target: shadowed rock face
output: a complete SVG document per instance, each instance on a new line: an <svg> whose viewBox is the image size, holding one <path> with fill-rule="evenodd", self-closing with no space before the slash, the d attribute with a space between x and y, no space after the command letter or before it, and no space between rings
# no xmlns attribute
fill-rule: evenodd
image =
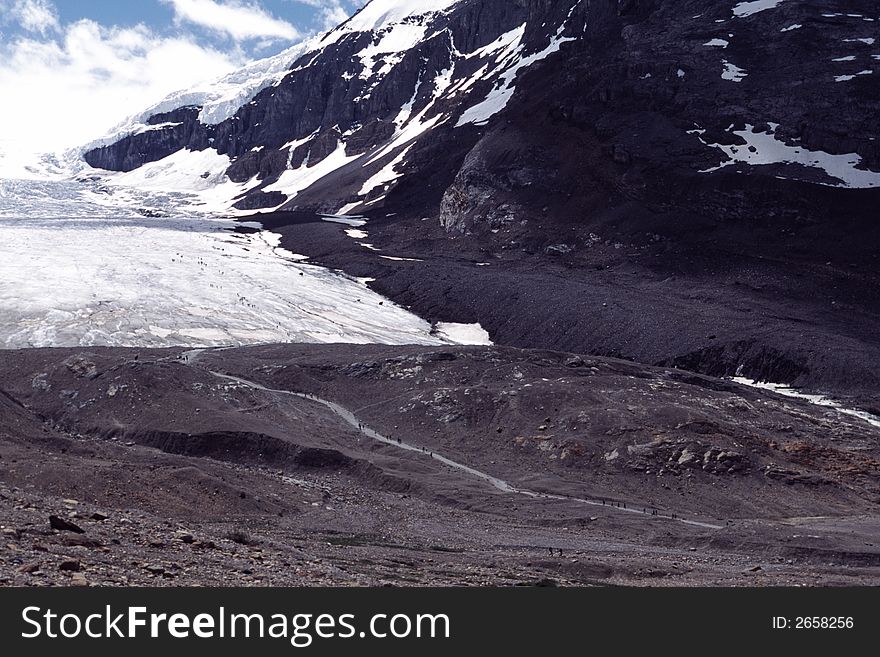
<svg viewBox="0 0 880 657"><path fill-rule="evenodd" d="M146 120L148 124L158 128L141 134L127 137L110 146L98 148L86 154L87 163L97 168L128 172L136 169L146 164L166 157L186 147L192 150L202 150L208 146L209 131L198 121L199 107L183 107L173 111L155 115Z"/></svg>
<svg viewBox="0 0 880 657"><path fill-rule="evenodd" d="M177 125L139 134L85 155L90 163L122 171L180 148L214 148L231 156L230 179L255 182L236 208L335 211L347 204L372 218L370 240L386 252L425 260L422 264L389 263L320 234L286 226L283 214L270 218L294 251L375 280L374 287L431 319L481 322L499 343L605 354L726 374L868 393L876 390L880 301L876 292L880 228L876 220L880 173L880 92L873 70L880 19L856 0L834 0L824 4L790 0L755 13L745 2L685 1L463 0L444 12L410 20L425 28L425 37L403 52L383 55L381 33L352 32L291 64L291 73L218 126L202 126L195 111L187 108L152 121ZM340 150L351 159L297 192L268 189L288 169L310 170ZM512 81L506 109L482 121L456 126L477 105ZM364 183L395 160L398 179L367 190ZM416 140L394 140L403 127L433 122ZM509 58L497 44L517 42L519 50ZM847 164L832 166L829 157L849 155ZM362 63L375 50L371 69Z"/></svg>

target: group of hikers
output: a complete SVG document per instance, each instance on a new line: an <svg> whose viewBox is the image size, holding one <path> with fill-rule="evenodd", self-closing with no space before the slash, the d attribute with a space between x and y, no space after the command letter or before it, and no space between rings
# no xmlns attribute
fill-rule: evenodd
<svg viewBox="0 0 880 657"><path fill-rule="evenodd" d="M357 425L358 431L365 432L367 428L365 425L359 422ZM423 447L421 451L427 454L432 458L434 458L434 453ZM399 436L396 440L398 445L402 445L402 440Z"/></svg>
<svg viewBox="0 0 880 657"><path fill-rule="evenodd" d="M601 502L602 506L609 506L626 510L628 508L626 502L615 502L602 499ZM364 434L368 428L361 422L357 422L357 429ZM434 459L434 453L423 446L420 450ZM650 516L659 518L660 514L657 509L650 509ZM318 399L316 396L309 393L303 393L304 397L312 399ZM674 513L667 517L674 520L678 519L678 515ZM402 445L402 439L397 436L396 441L398 445ZM648 507L643 507L642 512L647 515L649 511ZM549 548L551 557L554 555L554 548ZM558 555L562 557L562 550L558 548Z"/></svg>
<svg viewBox="0 0 880 657"><path fill-rule="evenodd" d="M602 506L611 506L617 508L627 509L627 505L626 502L609 502L604 499L601 499ZM651 509L650 514L653 518L653 516L659 517L661 515L657 509ZM678 518L677 514L673 513L668 517L676 521ZM649 513L648 507L643 507L642 513L647 514Z"/></svg>

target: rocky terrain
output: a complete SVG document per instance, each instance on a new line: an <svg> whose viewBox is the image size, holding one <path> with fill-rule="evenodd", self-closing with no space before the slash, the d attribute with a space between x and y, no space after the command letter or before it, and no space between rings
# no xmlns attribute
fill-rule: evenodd
<svg viewBox="0 0 880 657"><path fill-rule="evenodd" d="M877 522L880 468L876 426L837 411L701 375L565 353L494 348L287 345L198 352L109 349L8 351L0 353L3 412L0 416L0 503L3 517L0 579L14 585L204 584L291 585L543 584L726 585L765 584L866 584L880 581L880 527Z"/></svg>

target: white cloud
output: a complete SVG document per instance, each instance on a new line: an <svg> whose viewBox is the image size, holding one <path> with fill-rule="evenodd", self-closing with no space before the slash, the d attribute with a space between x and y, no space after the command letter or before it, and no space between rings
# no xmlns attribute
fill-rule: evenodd
<svg viewBox="0 0 880 657"><path fill-rule="evenodd" d="M0 146L9 153L56 151L83 144L104 134L109 128L174 91L227 73L241 65L247 59L241 51L223 52L200 45L185 37L161 37L143 25L125 28L101 26L89 19L62 26L52 37L39 36L21 37L9 43L0 44Z"/></svg>
<svg viewBox="0 0 880 657"><path fill-rule="evenodd" d="M45 35L48 32L59 28L58 14L54 4L49 0L0 0L0 23L16 23L27 31Z"/></svg>
<svg viewBox="0 0 880 657"><path fill-rule="evenodd" d="M301 38L300 32L290 23L273 16L257 4L250 4L235 0L161 0L173 7L176 21L194 24L228 36L237 41L245 41L253 39L283 39L291 41Z"/></svg>

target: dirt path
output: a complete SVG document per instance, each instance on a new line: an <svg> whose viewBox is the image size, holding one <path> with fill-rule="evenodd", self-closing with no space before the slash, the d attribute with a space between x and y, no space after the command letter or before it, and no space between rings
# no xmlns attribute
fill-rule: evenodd
<svg viewBox="0 0 880 657"><path fill-rule="evenodd" d="M709 529L723 529L723 525L680 518L677 514L663 514L639 504L624 503L621 507L603 501L543 493L517 487L502 479L424 448L409 444L400 439L392 439L369 427L350 410L334 402L310 394L270 388L246 379L205 369L212 375L218 378L271 394L299 398L324 406L363 435L378 442L406 451L417 453L472 476L484 480L501 493L521 495L531 498L572 502L609 509L613 511L638 515L653 519L667 520ZM192 367L203 351L197 350L183 354L181 360Z"/></svg>

